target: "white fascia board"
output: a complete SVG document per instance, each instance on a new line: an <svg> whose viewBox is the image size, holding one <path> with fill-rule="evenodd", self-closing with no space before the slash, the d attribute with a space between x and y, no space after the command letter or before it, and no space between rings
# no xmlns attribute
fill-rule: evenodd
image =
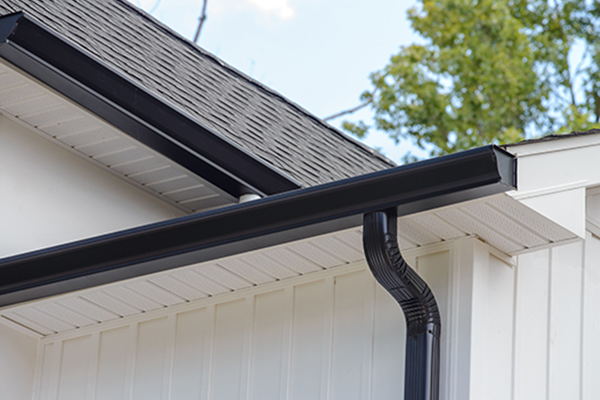
<svg viewBox="0 0 600 400"><path fill-rule="evenodd" d="M523 157L568 150L573 150L579 148L600 145L600 134L583 134L585 135L573 136L566 135L563 137L552 140L545 140L541 141L510 145L506 145L506 150L519 157Z"/></svg>
<svg viewBox="0 0 600 400"><path fill-rule="evenodd" d="M575 136L559 139L513 146L509 146L507 150L516 155L518 164L518 191L510 192L509 195L542 215L575 234L581 239L585 238L586 224L586 190L600 185L600 135L592 134L591 135Z"/></svg>
<svg viewBox="0 0 600 400"><path fill-rule="evenodd" d="M545 142L526 144L507 148L507 150L517 156L518 168L518 184L519 192L528 192L536 190L547 190L559 186L573 184L577 182L586 181L586 187L592 187L600 185L600 135L589 135L587 136L571 137Z"/></svg>

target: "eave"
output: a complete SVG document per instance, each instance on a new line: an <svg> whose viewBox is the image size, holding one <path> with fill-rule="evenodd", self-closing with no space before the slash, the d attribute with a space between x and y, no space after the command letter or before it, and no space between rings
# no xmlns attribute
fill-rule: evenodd
<svg viewBox="0 0 600 400"><path fill-rule="evenodd" d="M0 57L20 70L89 111L136 140L202 178L234 198L249 193L270 195L300 188L299 184L249 152L200 123L85 51L23 13L14 13L0 18Z"/></svg>
<svg viewBox="0 0 600 400"><path fill-rule="evenodd" d="M92 287L254 250L350 228L361 226L363 213L397 206L399 217L503 192L516 188L516 166L513 156L495 146L488 146L316 187L298 190L247 203L211 211L8 258L0 261L0 305L7 305Z"/></svg>

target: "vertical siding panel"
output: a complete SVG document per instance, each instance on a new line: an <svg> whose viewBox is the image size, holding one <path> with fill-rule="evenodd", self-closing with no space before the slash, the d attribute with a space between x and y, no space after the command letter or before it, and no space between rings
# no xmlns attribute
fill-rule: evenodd
<svg viewBox="0 0 600 400"><path fill-rule="evenodd" d="M323 399L323 391L327 388L328 370L324 362L325 352L329 352L329 348L326 344L329 328L332 300L332 286L325 280L300 285L295 287L293 333L290 379L290 400Z"/></svg>
<svg viewBox="0 0 600 400"><path fill-rule="evenodd" d="M371 396L372 400L397 400L403 398L404 390L405 349L406 327L404 316L400 307L387 291L377 284L375 290L375 307L373 353L372 387Z"/></svg>
<svg viewBox="0 0 600 400"><path fill-rule="evenodd" d="M452 297L452 323L446 329L450 337L451 345L449 350L450 366L448 373L447 400L459 399L463 400L474 399L471 395L473 383L472 365L474 365L473 346L472 340L474 336L473 325L474 314L473 303L476 294L474 290L475 278L475 265L481 263L486 264L489 256L484 247L480 246L476 238L465 238L455 242L452 254L452 287L450 292Z"/></svg>
<svg viewBox="0 0 600 400"><path fill-rule="evenodd" d="M96 381L97 377L99 360L100 342L100 332L96 332L92 333L90 347L91 345L90 364L90 369L88 374L87 391L87 400L95 400L95 395Z"/></svg>
<svg viewBox="0 0 600 400"><path fill-rule="evenodd" d="M325 322L323 332L323 344L321 356L322 368L325 380L325 384L321 385L320 399L331 399L332 378L333 358L333 345L334 323L336 288L337 288L336 281L337 277L330 277L325 280L325 285L328 290L328 294L321 305L325 312Z"/></svg>
<svg viewBox="0 0 600 400"><path fill-rule="evenodd" d="M165 357L166 341L168 330L168 319L165 317L140 323L139 325L136 360L133 382L133 394L132 398L135 400L160 400L162 394L165 363Z"/></svg>
<svg viewBox="0 0 600 400"><path fill-rule="evenodd" d="M216 314L213 363L212 364L211 399L218 400L224 399L231 400L239 399L242 392L242 386L247 382L242 382L243 370L246 366L242 365L244 346L244 341L245 313L247 309L245 299L244 299L216 305Z"/></svg>
<svg viewBox="0 0 600 400"><path fill-rule="evenodd" d="M136 362L138 349L137 342L138 344L139 323L134 323L129 325L128 324L127 338L125 339L129 347L127 354L127 357L125 373L123 397L124 399L128 400L132 399L133 395L134 386L133 382L135 374Z"/></svg>
<svg viewBox="0 0 600 400"><path fill-rule="evenodd" d="M600 370L600 254L600 240L588 232L586 237L584 271L584 305L583 336L582 389L583 393L582 398L585 400L595 400L600 399L600 380L598 375Z"/></svg>
<svg viewBox="0 0 600 400"><path fill-rule="evenodd" d="M205 359L210 357L210 353L207 354L206 347L207 333L212 327L213 321L209 319L209 314L206 308L185 312L177 315L176 342L173 365L171 398L175 400L199 400L207 389L208 381L205 373L206 365Z"/></svg>
<svg viewBox="0 0 600 400"><path fill-rule="evenodd" d="M501 400L510 399L512 392L513 318L514 308L514 268L508 265L492 255L488 253L486 262L474 264L473 307L471 385L471 399ZM478 247L489 249L486 245L479 243Z"/></svg>
<svg viewBox="0 0 600 400"><path fill-rule="evenodd" d="M51 370L53 365L54 347L55 346L52 342L43 346L43 358L41 370L40 385L39 395L37 398L40 400L50 400L51 376Z"/></svg>
<svg viewBox="0 0 600 400"><path fill-rule="evenodd" d="M204 350L204 358L202 361L203 367L202 382L206 382L206 386L202 388L200 400L208 400L210 397L211 391L212 369L214 352L216 317L216 307L213 303L206 308L206 319L208 327L207 327Z"/></svg>
<svg viewBox="0 0 600 400"><path fill-rule="evenodd" d="M251 366L251 359L253 351L253 346L252 346L254 330L253 329L255 318L255 296L248 296L245 300L245 307L243 320L244 324L243 328L243 345L241 367L242 365L241 377L240 400L244 400L248 399L250 382Z"/></svg>
<svg viewBox="0 0 600 400"><path fill-rule="evenodd" d="M177 322L177 315L171 313L167 318L167 330L165 338L165 359L163 375L163 389L161 399L169 400L172 388L172 384L173 376L172 377L174 358Z"/></svg>
<svg viewBox="0 0 600 400"><path fill-rule="evenodd" d="M32 400L40 400L42 388L41 389L44 370L44 361L46 356L45 351L46 351L45 346L46 347L45 343L38 341L37 344L37 348L34 374L32 396Z"/></svg>
<svg viewBox="0 0 600 400"><path fill-rule="evenodd" d="M334 326L333 333L333 351L331 385L331 399L349 400L361 398L363 380L362 367L364 362L363 357L363 347L369 344L364 341L369 328L364 326L366 289L370 282L366 278L366 271L362 271L336 277Z"/></svg>
<svg viewBox="0 0 600 400"><path fill-rule="evenodd" d="M445 251L419 257L417 262L419 275L426 281L434 293L443 321L443 326L448 325L448 310L449 260L449 251Z"/></svg>
<svg viewBox="0 0 600 400"><path fill-rule="evenodd" d="M549 399L553 400L572 399L578 399L580 395L580 383L581 303L582 243L573 244L560 246L552 249L551 276L550 325L549 381Z"/></svg>
<svg viewBox="0 0 600 400"><path fill-rule="evenodd" d="M59 400L80 400L85 399L87 386L91 351L91 335L81 337L67 340L63 343L60 379L59 378L58 397Z"/></svg>
<svg viewBox="0 0 600 400"><path fill-rule="evenodd" d="M61 367L62 358L63 352L63 341L58 341L53 344L52 349L52 353L51 362L49 368L49 386L47 400L54 400L58 399L58 394L59 380L62 372Z"/></svg>
<svg viewBox="0 0 600 400"><path fill-rule="evenodd" d="M449 326L451 322L450 317L449 291L450 283L450 251L443 251L419 257L417 261L419 275L427 282L434 294L437 302L442 320L441 339L440 348L441 352L440 369L440 381L445 382L445 378L448 374L448 351L450 344ZM446 385L441 385L440 392L440 398L447 398L447 390Z"/></svg>
<svg viewBox="0 0 600 400"><path fill-rule="evenodd" d="M516 272L517 276L515 326L514 375L514 400L546 399L547 376L548 320L548 304L549 296L548 292L549 280L549 249L519 256Z"/></svg>
<svg viewBox="0 0 600 400"><path fill-rule="evenodd" d="M100 336L100 344L97 373L95 393L95 400L123 400L126 386L127 368L127 360L131 351L129 326L119 328L102 332Z"/></svg>
<svg viewBox="0 0 600 400"><path fill-rule="evenodd" d="M254 400L275 399L282 399L285 392L281 392L281 372L284 348L284 315L287 307L284 289L273 292L267 293L256 296L255 305L253 344L249 398Z"/></svg>
<svg viewBox="0 0 600 400"><path fill-rule="evenodd" d="M366 400L371 398L372 385L373 353L374 328L375 310L375 286L377 283L371 273L367 268L365 271L365 296L364 329L363 347L362 380L363 381L362 388L361 399Z"/></svg>
<svg viewBox="0 0 600 400"><path fill-rule="evenodd" d="M292 344L294 299L294 287L286 287L284 290L284 300L285 306L283 318L283 335L282 356L280 376L281 390L280 388L281 400L285 400L289 399L290 393L290 380Z"/></svg>

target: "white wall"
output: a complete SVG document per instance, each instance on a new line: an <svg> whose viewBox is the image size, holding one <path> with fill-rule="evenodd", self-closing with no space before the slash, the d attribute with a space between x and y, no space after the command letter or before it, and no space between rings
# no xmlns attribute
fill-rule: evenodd
<svg viewBox="0 0 600 400"><path fill-rule="evenodd" d="M38 341L31 337L18 332L7 326L0 323L0 398L14 400L30 400L33 387L35 366Z"/></svg>
<svg viewBox="0 0 600 400"><path fill-rule="evenodd" d="M458 252L462 252L463 265L456 265L462 276L458 283L460 310L454 319L459 322L457 328L462 339L453 346L452 362L455 368L451 398L459 399L512 400L547 399L552 400L575 399L592 400L600 398L600 345L597 340L600 336L600 239L588 233L585 242L577 242L519 256L514 267L490 253L487 245L477 241L460 241Z"/></svg>
<svg viewBox="0 0 600 400"><path fill-rule="evenodd" d="M0 116L0 219L0 258L7 256L115 231L179 216L181 212L92 165L3 116Z"/></svg>
<svg viewBox="0 0 600 400"><path fill-rule="evenodd" d="M391 400L403 397L405 322L399 306L373 279L365 264L361 263L294 280L287 284L280 282L271 289L259 288L242 295L232 294L225 300L214 299L195 305L190 304L128 321L43 339L39 359L38 389L33 399L47 400L194 399L289 399L296 400L315 399L360 399ZM448 250L412 259L430 277L442 271L434 289L444 298L447 294Z"/></svg>
<svg viewBox="0 0 600 400"><path fill-rule="evenodd" d="M274 284L186 305L42 339L34 400L105 399L184 399L365 399L382 400L403 398L405 327L400 308L390 296L374 282L364 262ZM600 240L589 232L585 242L577 242L510 258L473 237L406 252L407 259L432 286L443 316L441 399L464 400L599 399L600 390Z"/></svg>

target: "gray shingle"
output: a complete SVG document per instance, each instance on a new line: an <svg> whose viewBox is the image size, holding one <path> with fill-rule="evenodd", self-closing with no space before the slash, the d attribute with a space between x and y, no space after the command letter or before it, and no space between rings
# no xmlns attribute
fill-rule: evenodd
<svg viewBox="0 0 600 400"><path fill-rule="evenodd" d="M306 186L310 186L359 175L387 168L394 164L378 153L349 138L275 92L246 76L182 37L148 15L123 0L98 0L92 1L70 0L0 0L0 14L22 10L48 26L188 114L266 161Z"/></svg>

